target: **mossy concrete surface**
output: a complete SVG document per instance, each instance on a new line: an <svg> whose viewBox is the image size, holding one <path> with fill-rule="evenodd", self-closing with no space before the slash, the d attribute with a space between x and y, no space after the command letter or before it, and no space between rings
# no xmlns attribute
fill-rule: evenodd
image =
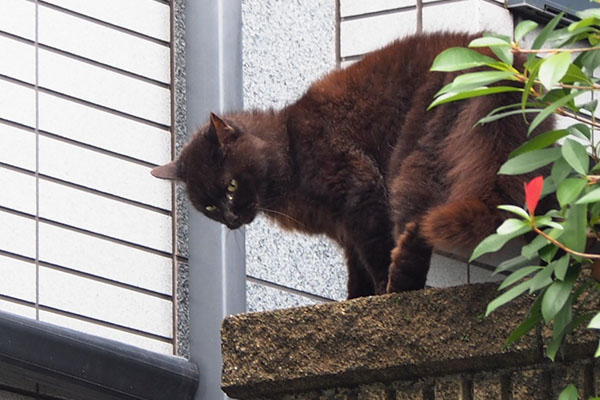
<svg viewBox="0 0 600 400"><path fill-rule="evenodd" d="M543 356L540 336L531 333L507 350L503 348L504 341L519 322L524 319L533 299L525 296L497 310L488 319L483 317L487 304L498 295L497 284L478 284L444 289L435 289L381 296L376 296L341 302L269 312L245 314L229 317L223 323L222 332L223 370L222 387L230 397L248 399L263 396L277 398L277 394L294 393L395 381L421 381L430 377L477 373L547 363ZM578 345L593 354L595 338Z"/></svg>

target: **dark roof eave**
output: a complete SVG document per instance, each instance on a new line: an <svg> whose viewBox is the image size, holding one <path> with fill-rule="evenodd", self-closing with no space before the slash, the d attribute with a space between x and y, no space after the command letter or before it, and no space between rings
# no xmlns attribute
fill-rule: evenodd
<svg viewBox="0 0 600 400"><path fill-rule="evenodd" d="M160 354L118 342L0 311L0 369L51 387L55 387L74 395L91 400L120 399L152 400L165 399L192 399L198 385L198 370L195 364L182 358Z"/></svg>

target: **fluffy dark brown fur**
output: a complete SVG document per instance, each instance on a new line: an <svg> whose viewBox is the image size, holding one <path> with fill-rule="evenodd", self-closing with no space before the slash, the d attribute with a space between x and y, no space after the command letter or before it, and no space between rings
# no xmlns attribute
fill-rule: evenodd
<svg viewBox="0 0 600 400"><path fill-rule="evenodd" d="M299 100L281 110L239 112L222 117L211 115L211 122L197 132L177 161L154 170L154 176L184 180L191 202L201 212L233 229L252 221L260 211L287 229L328 235L344 249L348 262L348 298L380 293L424 288L432 247L468 249L494 230L502 219L495 206L501 204L523 204L523 183L528 177L497 176L497 171L510 152L526 139L527 126L522 117L517 116L473 128L478 120L499 106L520 102L520 95L496 95L448 104L426 111L438 90L453 79L453 74L429 72L435 56L447 48L467 45L474 38L466 34L439 33L404 38L370 54L348 68L334 71L312 85Z"/></svg>

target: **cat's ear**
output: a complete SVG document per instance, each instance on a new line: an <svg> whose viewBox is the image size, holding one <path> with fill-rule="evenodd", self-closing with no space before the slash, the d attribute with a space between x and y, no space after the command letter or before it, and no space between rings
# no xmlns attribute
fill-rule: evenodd
<svg viewBox="0 0 600 400"><path fill-rule="evenodd" d="M162 179L177 180L182 180L177 171L177 166L174 160L171 162L166 164L158 167L156 167L151 170L151 174L155 177Z"/></svg>
<svg viewBox="0 0 600 400"><path fill-rule="evenodd" d="M226 145L230 143L237 138L238 134L236 131L221 118L212 112L210 115L210 121L209 134L215 134L221 147L225 147Z"/></svg>

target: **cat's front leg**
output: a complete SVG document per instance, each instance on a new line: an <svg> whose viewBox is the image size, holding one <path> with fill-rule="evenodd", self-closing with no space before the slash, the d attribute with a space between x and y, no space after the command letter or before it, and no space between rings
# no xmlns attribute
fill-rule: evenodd
<svg viewBox="0 0 600 400"><path fill-rule="evenodd" d="M354 246L346 245L344 249L347 265L348 274L347 289L347 298L350 299L367 296L375 294L374 283L371 276L360 259L359 255L355 250Z"/></svg>
<svg viewBox="0 0 600 400"><path fill-rule="evenodd" d="M355 227L352 243L354 253L358 255L358 261L363 268L353 270L349 263L349 289L351 282L353 287L365 287L363 283L353 283L352 280L359 280L363 282L368 278L372 289L370 293L364 292L356 296L349 291L348 298L356 297L374 294L385 294L388 280L388 271L390 263L390 253L394 245L390 224L383 220L379 223L373 220L368 223L360 224Z"/></svg>
<svg viewBox="0 0 600 400"><path fill-rule="evenodd" d="M420 237L418 224L414 222L410 222L405 225L404 231L398 237L396 247L392 250L387 287L387 293L415 290L424 288L432 254L432 248Z"/></svg>
<svg viewBox="0 0 600 400"><path fill-rule="evenodd" d="M337 183L335 190L330 191L336 195L330 204L330 214L340 216L336 224L338 228L337 237L348 254L352 256L347 258L353 262L348 264L349 270L349 298L373 294L384 294L386 290L390 260L390 253L394 245L393 228L384 180L375 162L365 154L357 151L351 151L340 156L346 161L337 165L336 170L329 173L329 185L332 181ZM370 281L372 289L368 294L361 282Z"/></svg>

